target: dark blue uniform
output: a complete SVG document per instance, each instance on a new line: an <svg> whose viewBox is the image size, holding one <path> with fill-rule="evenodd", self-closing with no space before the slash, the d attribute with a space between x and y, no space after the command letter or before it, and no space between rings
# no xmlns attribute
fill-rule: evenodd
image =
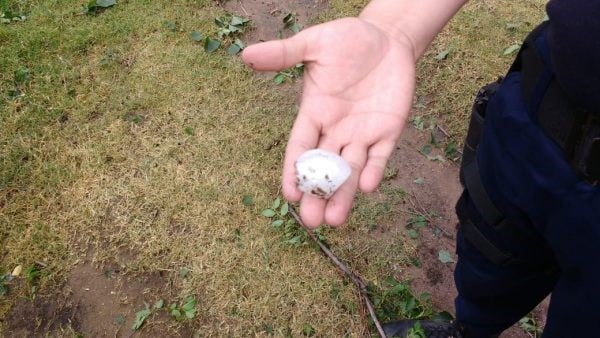
<svg viewBox="0 0 600 338"><path fill-rule="evenodd" d="M478 176L490 201L481 202L481 192L472 193L468 184L457 206L460 223L457 239L458 262L454 274L459 295L456 300L457 319L467 328L467 337L489 337L498 334L524 316L548 295L552 293L544 337L600 337L600 188L596 181L588 179L578 172L568 144L584 144L583 133L590 133L589 138L600 137L592 132L600 127L590 121L600 116L600 1L582 0L551 0L547 8L550 20L532 40L540 60L539 69L532 71L527 63L510 71L485 108L485 120L475 160ZM574 106L586 111L585 121L564 123L563 128L574 132L561 139L560 119L571 112ZM502 214L500 222L489 221L489 207ZM542 121L540 116L551 110L550 117ZM590 155L588 147L583 157Z"/></svg>

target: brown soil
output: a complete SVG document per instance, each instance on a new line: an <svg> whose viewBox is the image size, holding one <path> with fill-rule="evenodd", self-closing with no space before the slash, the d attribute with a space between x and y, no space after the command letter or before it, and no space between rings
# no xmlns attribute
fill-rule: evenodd
<svg viewBox="0 0 600 338"><path fill-rule="evenodd" d="M252 30L244 35L244 41L248 44L291 36L294 33L284 28L283 19L288 13L294 13L298 23L303 27L307 27L314 16L327 7L327 0L286 0L280 1L246 0L242 1L236 0L231 0L222 4L225 10L250 19L252 23Z"/></svg>
<svg viewBox="0 0 600 338"><path fill-rule="evenodd" d="M48 295L37 295L33 302L26 300L18 301L7 318L7 336L16 337L42 336L48 333L60 336L69 331L80 333L92 337L167 336L191 336L193 331L185 323L181 326L174 321L167 312L168 302L178 301L178 288L174 287L175 278L173 273L162 273L144 274L134 277L130 277L121 274L117 266L110 266L99 269L88 263L82 263L73 268L65 285ZM154 310L140 330L136 332L131 330L136 312L143 309L147 302L151 307L160 299L165 299L165 306L160 310Z"/></svg>
<svg viewBox="0 0 600 338"><path fill-rule="evenodd" d="M397 185L406 189L412 209L421 213L427 213L434 212L437 216L431 218L432 223L426 228L420 230L417 258L421 263L421 267L412 266L397 272L399 281L409 279L415 292L429 292L434 306L437 310L444 310L454 313L454 300L457 294L453 277L454 263L445 264L439 261L438 256L439 250L446 250L453 254L455 260L455 232L457 220L454 210L454 204L458 199L462 190L458 177L458 167L457 163L432 161L418 151L430 141L430 132L418 130L411 125L406 128L389 163L389 167L397 169L399 174L391 181ZM534 310L534 316L537 322L543 326L548 305L548 299ZM531 336L515 325L503 334L505 338L529 337ZM405 229L406 225L406 219L399 219L395 226ZM438 140L444 139L444 134L438 131L434 134ZM442 154L442 149L433 149L432 155ZM418 178L423 178L423 184L417 184L413 181Z"/></svg>

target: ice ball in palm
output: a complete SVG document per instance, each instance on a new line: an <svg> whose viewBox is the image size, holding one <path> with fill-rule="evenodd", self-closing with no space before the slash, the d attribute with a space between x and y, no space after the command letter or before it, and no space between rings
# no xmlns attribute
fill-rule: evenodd
<svg viewBox="0 0 600 338"><path fill-rule="evenodd" d="M297 160L295 164L298 188L303 192L311 194L326 199L332 196L339 187L347 180L351 173L351 169L347 162L337 154L321 149L313 149L302 154Z"/></svg>

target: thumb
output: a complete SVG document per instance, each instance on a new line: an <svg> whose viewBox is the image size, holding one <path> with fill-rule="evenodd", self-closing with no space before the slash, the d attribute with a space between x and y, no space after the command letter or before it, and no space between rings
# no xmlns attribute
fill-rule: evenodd
<svg viewBox="0 0 600 338"><path fill-rule="evenodd" d="M274 40L256 44L246 47L242 54L242 59L245 64L258 71L277 71L291 67L306 60L307 46L307 35L302 32L290 38L281 40Z"/></svg>

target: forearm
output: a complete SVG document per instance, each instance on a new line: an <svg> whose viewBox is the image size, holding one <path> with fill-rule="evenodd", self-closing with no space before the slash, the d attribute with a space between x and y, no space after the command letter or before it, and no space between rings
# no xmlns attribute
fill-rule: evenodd
<svg viewBox="0 0 600 338"><path fill-rule="evenodd" d="M412 45L414 52L415 60L421 57L431 42L442 29L445 25L467 0L372 0L369 4L362 12L359 17L389 32L394 38L401 39L407 39Z"/></svg>

